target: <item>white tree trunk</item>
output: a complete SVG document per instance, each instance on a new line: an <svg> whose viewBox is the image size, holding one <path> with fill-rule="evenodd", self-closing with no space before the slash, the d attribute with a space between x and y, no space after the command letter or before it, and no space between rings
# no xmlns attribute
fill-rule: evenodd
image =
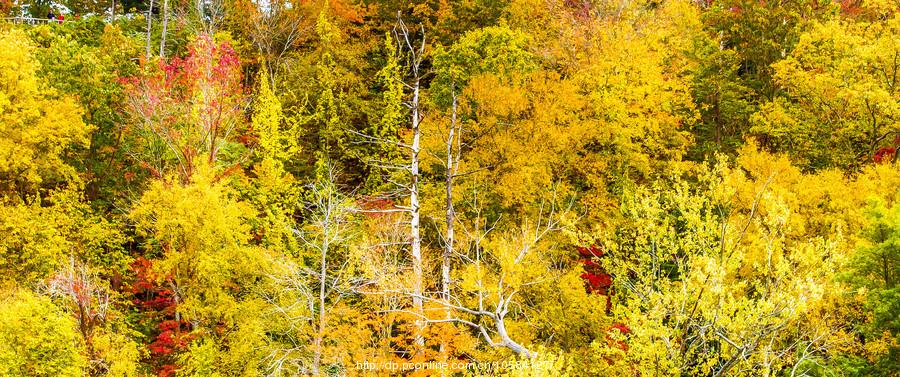
<svg viewBox="0 0 900 377"><path fill-rule="evenodd" d="M413 86L412 111L412 122L413 140L411 146L411 166L410 205L411 217L410 222L411 252L413 268L413 290L414 296L413 301L416 314L423 315L423 269L420 228L420 209L418 183L419 179L419 159L421 131L419 125L419 87L420 81L417 76ZM425 324L422 320L418 320L415 342L419 352L424 345L423 331Z"/></svg>
<svg viewBox="0 0 900 377"><path fill-rule="evenodd" d="M497 332L501 339L501 345L511 350L518 355L524 356L528 358L534 357L535 354L523 346L511 339L505 327L504 319L502 316L498 316L495 320L495 324Z"/></svg>
<svg viewBox="0 0 900 377"><path fill-rule="evenodd" d="M446 179L445 183L446 197L446 227L445 244L442 261L442 298L446 300L450 300L450 286L451 282L450 273L450 267L452 255L454 248L454 229L455 215L453 203L453 180L456 172L454 168L453 147L454 136L456 132L457 114L457 100L454 93L452 104L451 125L447 141L446 150Z"/></svg>
<svg viewBox="0 0 900 377"><path fill-rule="evenodd" d="M150 0L150 4L148 8L147 15L147 19L146 42L146 60L150 61L149 60L151 56L151 43L152 21L152 16L153 0Z"/></svg>
<svg viewBox="0 0 900 377"><path fill-rule="evenodd" d="M322 244L320 250L320 256L319 293L318 326L314 342L313 375L319 375L321 360L326 320L326 281L327 267L327 256L329 248L329 223L331 207L331 199L329 195L328 202L326 209L325 223L323 229L324 234Z"/></svg>
<svg viewBox="0 0 900 377"><path fill-rule="evenodd" d="M163 15L163 19L161 36L160 51L159 55L161 58L165 57L165 46L167 33L168 13L168 0L164 0L163 11L162 9Z"/></svg>

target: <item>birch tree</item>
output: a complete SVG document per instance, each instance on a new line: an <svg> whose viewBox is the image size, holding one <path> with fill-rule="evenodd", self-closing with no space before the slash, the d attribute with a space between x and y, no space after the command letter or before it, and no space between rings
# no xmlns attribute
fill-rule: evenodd
<svg viewBox="0 0 900 377"><path fill-rule="evenodd" d="M145 58L148 62L151 57L151 42L152 22L152 18L153 0L150 0L146 16L147 23L146 30L146 46Z"/></svg>
<svg viewBox="0 0 900 377"><path fill-rule="evenodd" d="M159 55L161 59L165 57L165 47L167 35L168 20L169 10L168 4L168 0L163 0L162 17L162 26Z"/></svg>
<svg viewBox="0 0 900 377"><path fill-rule="evenodd" d="M398 13L397 23L391 34L395 45L392 49L396 52L396 61L389 61L385 71L395 71L383 73L388 79L388 83L392 85L400 84L398 92L390 91L386 92L392 101L400 100L405 107L409 109L409 127L411 134L410 141L396 141L380 135L376 136L358 132L351 132L367 143L386 144L407 151L409 158L408 162L398 164L384 161L373 161L376 166L395 171L400 171L407 174L403 182L391 181L399 188L398 192L407 197L408 205L376 211L383 212L402 212L408 215L408 240L410 260L412 292L411 296L415 313L423 313L424 276L421 227L420 178L420 155L422 151L422 135L421 122L423 118L421 103L422 80L426 74L423 65L426 42L424 28L420 28L419 38L412 34ZM427 323L417 320L417 333L415 337L417 352L422 352L425 343L422 333ZM388 108L388 114L396 114L398 110Z"/></svg>

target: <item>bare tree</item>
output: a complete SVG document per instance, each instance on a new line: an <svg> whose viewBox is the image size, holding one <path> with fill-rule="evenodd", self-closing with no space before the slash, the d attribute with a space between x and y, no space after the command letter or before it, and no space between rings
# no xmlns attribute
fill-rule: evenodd
<svg viewBox="0 0 900 377"><path fill-rule="evenodd" d="M93 368L104 370L109 367L97 354L93 342L95 330L106 322L107 314L110 303L109 289L100 283L100 278L85 264L76 260L75 256L70 256L69 262L63 266L61 270L46 284L45 289L50 296L62 299L77 321L79 331L85 341L87 352Z"/></svg>
<svg viewBox="0 0 900 377"><path fill-rule="evenodd" d="M314 333L313 327L316 322L314 316L316 312L316 295L308 278L312 270L306 269L293 261L288 259L279 264L281 270L268 276L276 287L270 292L262 292L261 295L272 308L273 324L284 322L284 326L271 325L269 331L278 335L280 342L263 358L262 363L266 369L266 376L283 376L298 375L308 372L308 350L310 342L306 335Z"/></svg>
<svg viewBox="0 0 900 377"><path fill-rule="evenodd" d="M538 219L534 225L524 224L519 233L508 239L508 243L518 243L511 260L511 265L503 266L489 262L482 243L496 227L499 219L489 226L481 214L480 207L477 202L472 206L476 212L473 229L462 228L466 231L470 247L466 254L457 253L465 262L475 266L478 279L474 290L455 295L451 294L444 298L442 293L437 297L410 292L398 292L414 296L436 305L443 314L445 318L433 318L424 313L405 312L418 316L425 324L440 323L457 323L465 325L473 329L492 347L505 347L517 354L527 357L533 357L537 354L512 338L507 329L507 319L513 307L519 304L516 299L522 288L548 281L555 277L553 272L549 270L537 277L517 284L509 284L510 280L521 280L512 276L534 267L526 265L529 258L536 257L537 245L548 235L562 229L561 221L565 214L569 212L571 205L560 213L552 202L546 210L542 204L538 214ZM487 273L493 280L488 282L481 278Z"/></svg>
<svg viewBox="0 0 900 377"><path fill-rule="evenodd" d="M179 22L179 28L182 24L191 34L199 35L203 34L208 35L215 35L220 26L224 22L225 14L225 5L223 0L192 0L194 1L177 2L171 11Z"/></svg>
<svg viewBox="0 0 900 377"><path fill-rule="evenodd" d="M275 79L278 69L286 59L289 52L299 38L311 29L311 24L303 25L307 20L281 1L270 1L266 7L261 7L253 20L253 27L250 37L257 48L264 57L263 63L268 70L272 86L275 86Z"/></svg>
<svg viewBox="0 0 900 377"><path fill-rule="evenodd" d="M409 174L409 182L392 182L400 188L400 192L408 196L409 205L382 210L375 210L375 212L401 212L409 215L409 236L408 241L411 259L412 277L412 298L414 310L420 317L423 312L424 275L421 228L420 195L419 187L420 175L420 155L422 151L422 134L421 123L423 116L420 100L422 80L426 73L422 66L425 56L426 41L424 27L420 27L421 36L419 40L411 33L398 12L397 24L391 32L407 68L408 81L401 81L402 86L409 91L409 98L404 104L410 111L410 128L413 136L410 143L400 142L377 137L350 130L349 132L363 139L365 143L388 144L407 150L410 157L408 164L396 164L381 162L374 162L377 167L404 171ZM424 351L424 339L423 334L426 323L420 320L416 322L417 331L415 342L418 352Z"/></svg>
<svg viewBox="0 0 900 377"><path fill-rule="evenodd" d="M445 215L446 231L443 237L444 247L443 251L441 268L442 274L442 298L446 300L450 299L450 291L451 279L450 275L451 263L451 259L454 252L454 246L455 236L454 232L455 214L453 199L453 192L454 180L459 170L459 165L461 157L461 124L457 119L457 97L455 90L451 90L452 101L451 108L451 122L446 143L445 184Z"/></svg>
<svg viewBox="0 0 900 377"><path fill-rule="evenodd" d="M339 262L335 260L334 254L344 247L354 235L352 228L351 217L353 213L357 212L351 203L339 193L334 183L336 179L334 168L328 168L327 180L308 186L311 200L306 203L306 216L305 227L290 229L305 248L315 253L319 265L312 268L301 266L291 261L285 263L286 273L272 278L286 289L295 291L297 299L290 301L287 307L279 303L275 306L288 322L308 322L312 330L311 360L309 369L312 375L319 375L323 358L324 345L331 309L347 296L355 293L366 281L360 278L347 275L348 266L353 262L353 258L340 258ZM283 370L292 352L281 350L269 356L269 368L271 372ZM295 306L304 306L308 308L308 315L296 316ZM295 342L293 350L309 347L301 342Z"/></svg>
<svg viewBox="0 0 900 377"><path fill-rule="evenodd" d="M420 219L421 221L419 194L419 185L420 173L419 169L421 146L421 133L420 122L422 118L420 111L420 86L422 77L421 64L424 58L425 41L424 28L422 28L422 37L418 47L414 47L409 31L398 12L398 24L393 31L400 45L401 51L405 48L408 53L409 64L412 82L411 87L412 97L408 104L411 110L411 125L413 136L411 145L409 201L410 219L410 235L413 276L414 305L418 313L423 313L423 302L421 298L423 291L423 265L421 245L422 241ZM418 347L424 346L424 339L421 334L425 323L420 323L416 341Z"/></svg>

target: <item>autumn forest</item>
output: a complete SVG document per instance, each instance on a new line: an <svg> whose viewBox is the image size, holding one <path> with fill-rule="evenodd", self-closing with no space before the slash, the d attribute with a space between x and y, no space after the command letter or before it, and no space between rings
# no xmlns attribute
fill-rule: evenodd
<svg viewBox="0 0 900 377"><path fill-rule="evenodd" d="M895 0L40 0L0 0L0 254L0 376L730 376L900 376L900 3Z"/></svg>

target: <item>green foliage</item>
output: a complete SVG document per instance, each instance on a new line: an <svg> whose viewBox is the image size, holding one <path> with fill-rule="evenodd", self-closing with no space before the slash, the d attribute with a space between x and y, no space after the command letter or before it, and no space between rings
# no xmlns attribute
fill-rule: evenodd
<svg viewBox="0 0 900 377"><path fill-rule="evenodd" d="M142 170L132 166L121 144L121 131L125 118L125 94L118 78L132 76L137 73L137 66L131 58L139 53L135 39L127 36L125 31L115 25L108 25L96 17L83 22L57 27L47 25L29 30L31 37L39 47L35 49L35 55L40 64L39 77L49 86L75 99L82 109L84 122L95 130L90 136L90 142L85 150L79 150L76 158L72 158L71 164L81 172L86 182L87 193L93 205L111 205L129 184L125 174L142 175Z"/></svg>
<svg viewBox="0 0 900 377"><path fill-rule="evenodd" d="M787 4L739 0L708 2L701 16L705 33L698 35L698 69L695 78L695 97L703 118L697 125L698 142L695 159L710 158L715 151L733 153L742 141L751 131L750 115L758 111L763 115L769 112L760 106L765 102L775 100L783 91L782 85L778 82L773 64L778 62L791 53L803 32L815 21L834 18L840 9L836 2L813 0L798 1Z"/></svg>
<svg viewBox="0 0 900 377"><path fill-rule="evenodd" d="M876 374L885 374L900 368L897 359L900 349L897 345L897 339L900 339L900 286L900 253L898 253L898 232L900 228L900 206L894 205L888 206L882 199L875 199L870 201L866 211L868 225L862 233L863 238L859 249L850 264L849 282L865 300L865 308L870 312L860 330L869 351L868 361L862 369L863 373Z"/></svg>
<svg viewBox="0 0 900 377"><path fill-rule="evenodd" d="M406 120L405 112L403 108L404 96L404 92L401 69L395 42L389 34L386 34L384 40L384 49L387 55L385 65L378 72L376 78L378 84L382 86L382 100L380 104L382 109L382 115L380 120L374 123L372 129L369 130L371 136L382 138L395 138L398 134L400 125Z"/></svg>
<svg viewBox="0 0 900 377"><path fill-rule="evenodd" d="M900 208L896 206L887 207L883 200L875 200L868 205L867 216L869 220L869 225L862 235L867 242L856 256L855 271L857 277L865 279L857 282L871 289L892 289L900 285L900 255L897 255L897 249L900 245Z"/></svg>
<svg viewBox="0 0 900 377"><path fill-rule="evenodd" d="M503 25L469 31L448 49L435 52L434 61L435 78L431 85L433 100L444 108L449 107L452 93L461 94L472 79L480 75L488 74L496 76L505 81L528 74L537 68L536 59L526 48L528 44L528 35L520 31L514 31L507 26Z"/></svg>
<svg viewBox="0 0 900 377"><path fill-rule="evenodd" d="M691 159L701 160L713 156L716 152L733 153L743 142L742 137L748 132L749 116L757 109L753 105L750 89L740 75L741 59L735 50L721 48L723 42L707 38L702 34L697 39L694 55L698 65L694 70L693 96L697 104L700 117L692 130L697 139Z"/></svg>

